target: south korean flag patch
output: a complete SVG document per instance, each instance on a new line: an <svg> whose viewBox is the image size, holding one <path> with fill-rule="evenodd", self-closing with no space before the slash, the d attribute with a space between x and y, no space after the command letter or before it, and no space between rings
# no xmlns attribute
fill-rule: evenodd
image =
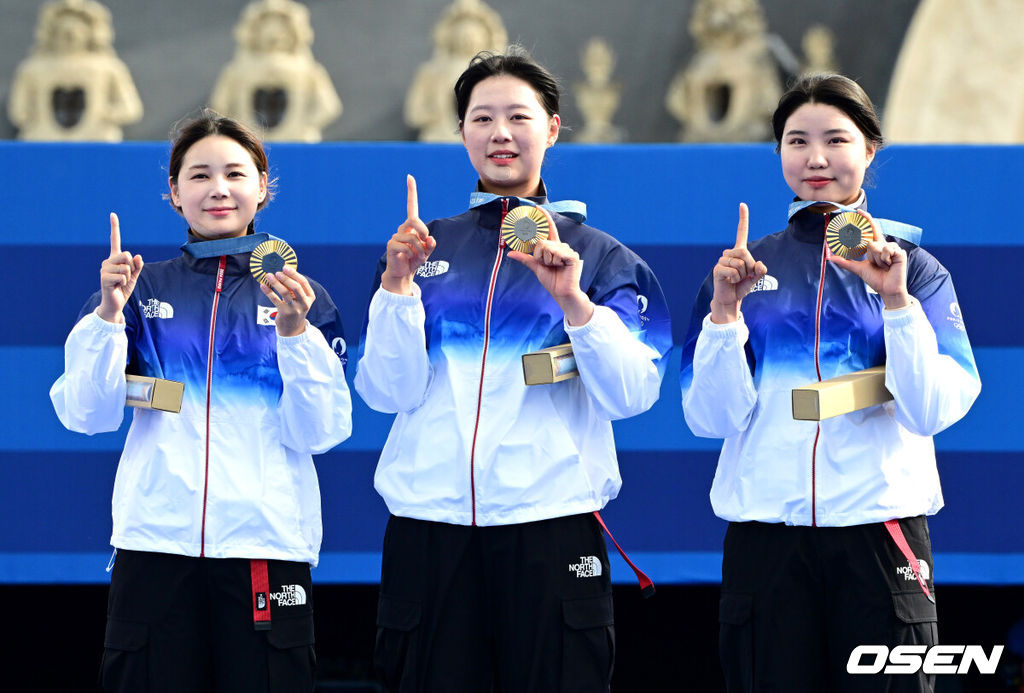
<svg viewBox="0 0 1024 693"><path fill-rule="evenodd" d="M257 315L256 320L258 325L267 326L275 325L275 320L278 314L276 306L257 306Z"/></svg>

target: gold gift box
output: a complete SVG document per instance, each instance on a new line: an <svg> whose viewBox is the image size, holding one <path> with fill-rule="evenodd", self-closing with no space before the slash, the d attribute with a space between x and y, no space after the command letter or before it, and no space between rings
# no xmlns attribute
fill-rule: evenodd
<svg viewBox="0 0 1024 693"><path fill-rule="evenodd" d="M529 385L548 384L562 381L579 376L571 344L566 343L522 355L522 360L525 384Z"/></svg>
<svg viewBox="0 0 1024 693"><path fill-rule="evenodd" d="M180 382L151 377L134 375L126 375L126 405L139 408L153 409L175 413L180 413L183 396L184 384Z"/></svg>
<svg viewBox="0 0 1024 693"><path fill-rule="evenodd" d="M792 410L794 419L801 420L818 421L883 403L894 398L885 387L885 366L878 366L833 378L792 390Z"/></svg>

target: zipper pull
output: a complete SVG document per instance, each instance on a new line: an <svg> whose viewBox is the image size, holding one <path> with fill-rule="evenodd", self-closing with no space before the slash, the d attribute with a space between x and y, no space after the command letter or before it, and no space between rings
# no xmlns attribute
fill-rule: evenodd
<svg viewBox="0 0 1024 693"><path fill-rule="evenodd" d="M508 247L501 233L501 227L509 210L509 198L505 197L502 200L502 212L498 227L498 234L499 248L504 249Z"/></svg>

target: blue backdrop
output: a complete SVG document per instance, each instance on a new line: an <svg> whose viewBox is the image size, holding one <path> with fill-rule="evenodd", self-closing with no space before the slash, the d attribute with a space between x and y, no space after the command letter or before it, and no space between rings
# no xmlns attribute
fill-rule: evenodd
<svg viewBox="0 0 1024 693"><path fill-rule="evenodd" d="M106 145L0 143L0 205L4 226L0 239L8 309L0 338L0 380L6 387L0 406L3 431L0 453L0 583L105 582L113 478L125 431L89 437L64 431L53 412L46 392L62 370L62 343L85 299L97 286L99 264L108 252L108 211L120 214L123 247L151 261L171 257L184 239L185 224L164 202L168 146L157 142ZM1024 324L1015 305L1020 273L1013 269L1023 243L1012 204L1024 175L1024 147L894 146L877 155L869 198L871 212L924 227L923 244L952 272L983 381L982 394L967 418L935 439L947 506L931 522L937 583L1024 584L1024 537L1017 528L1024 477L1024 432L1019 401L1024 387ZM544 175L552 198L587 201L590 223L617 236L650 262L669 296L678 345L698 286L722 250L734 241L738 201L751 205L751 239L783 228L790 194L780 175L778 159L769 145L657 145L595 146L559 145L549 152ZM350 341L357 338L376 263L387 239L405 216L405 172L419 181L421 215L428 219L464 211L475 177L460 145L378 144L273 145L269 150L278 196L258 218L258 229L286 238L298 252L300 270L321 281L339 305ZM694 438L682 422L676 351L658 404L648 414L615 424L624 489L603 515L619 541L656 582L718 582L723 523L711 514L708 497L719 442ZM372 488L372 471L392 418L370 411L355 397L354 436L334 450L316 458L323 498L325 537L317 582L376 582L386 509ZM632 574L615 555L612 572L618 582L632 581Z"/></svg>

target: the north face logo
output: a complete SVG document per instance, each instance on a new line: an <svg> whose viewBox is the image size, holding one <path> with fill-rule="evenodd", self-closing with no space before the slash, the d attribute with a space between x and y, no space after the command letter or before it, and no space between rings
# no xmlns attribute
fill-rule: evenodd
<svg viewBox="0 0 1024 693"><path fill-rule="evenodd" d="M416 276L427 278L437 276L448 272L449 268L449 263L446 261L440 260L438 261L430 261L423 264L416 272Z"/></svg>
<svg viewBox="0 0 1024 693"><path fill-rule="evenodd" d="M602 564L600 560L597 556L581 556L579 562L569 564L569 571L575 574L577 578L594 577L602 575Z"/></svg>
<svg viewBox="0 0 1024 693"><path fill-rule="evenodd" d="M162 302L155 298L150 298L146 303L138 302L145 318L152 318L169 319L174 317L174 309L170 303Z"/></svg>
<svg viewBox="0 0 1024 693"><path fill-rule="evenodd" d="M279 592L271 592L270 599L280 607L302 605L306 604L307 600L307 596L304 589L301 585L294 584L290 585L282 585Z"/></svg>
<svg viewBox="0 0 1024 693"><path fill-rule="evenodd" d="M769 291L778 290L778 282L777 278L767 274L756 281L751 288L749 293L752 293L760 291Z"/></svg>

